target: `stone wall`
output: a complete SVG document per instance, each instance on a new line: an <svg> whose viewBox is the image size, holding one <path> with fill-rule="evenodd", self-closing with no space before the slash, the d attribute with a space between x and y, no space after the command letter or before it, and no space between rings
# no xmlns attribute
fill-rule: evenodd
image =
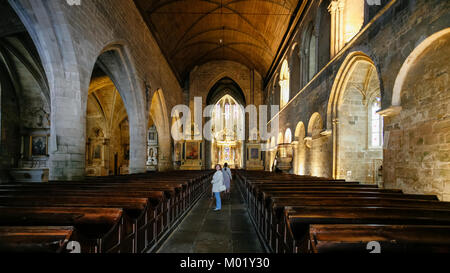
<svg viewBox="0 0 450 273"><path fill-rule="evenodd" d="M17 166L17 163L20 158L20 149L21 145L20 128L19 102L13 90L13 86L7 77L5 71L1 67L0 72L1 112L0 116L1 127L0 164L0 183L10 181L9 169Z"/></svg>
<svg viewBox="0 0 450 273"><path fill-rule="evenodd" d="M380 84L375 69L370 63L364 62L358 62L351 73L343 88L338 107L338 121L337 126L336 165L336 178L358 181L370 184L376 184L379 178L379 174L378 170L383 158L383 152L381 146L372 146L372 110L373 104L378 102L377 98L381 97L380 90ZM381 141L382 136L378 135Z"/></svg>
<svg viewBox="0 0 450 273"><path fill-rule="evenodd" d="M190 74L189 95L189 102L193 101L195 97L202 97L204 105L206 103L206 99L211 89L217 82L226 77L230 78L237 83L244 93L246 104L253 104L259 106L261 103L262 97L262 79L259 73L254 70L252 70L241 64L230 61L213 61L194 68Z"/></svg>
<svg viewBox="0 0 450 273"><path fill-rule="evenodd" d="M151 91L161 89L167 94L166 107L169 109L182 101L182 92L178 82L132 0L102 0L82 1L81 5L70 5L64 0L53 1L37 0L12 0L11 4L25 24L36 45L48 78L51 95L52 114L51 121L50 159L51 163L50 179L73 179L84 175L85 166L86 116L86 106L88 91L92 70L99 56L106 51L116 52L107 65L116 66L116 76L114 80L124 100L130 119L130 172L145 172L146 153L145 149L148 112L145 81Z"/></svg>
<svg viewBox="0 0 450 273"><path fill-rule="evenodd" d="M288 127L293 131L299 123L307 124L316 111L324 119L322 132L325 136L329 135L328 141L323 140L323 151L327 154L321 158L324 165L320 166L321 170L316 172L328 177L336 177L335 160L337 138L334 121L336 112L333 99L342 92L342 88L337 88L337 84L347 72L347 64L359 56L364 56L374 64L379 81L383 115L392 115L398 107L396 98L395 84L403 66L409 56L419 44L432 35L450 26L450 2L439 0L425 1L392 0L383 2L383 6L375 9L371 8L362 29L338 54L327 61L320 60L317 74L309 81L303 82L301 79L306 71L290 70L296 71L291 82L300 81L300 87L290 91L292 98L288 105L277 114L280 120L280 131L284 132ZM422 152L421 157L410 150L405 156L396 154L404 149L405 142L400 123L405 122L405 131L416 127L406 119L398 119L394 122L387 116L385 130L390 132L390 124L396 124L396 129L388 137L389 147L384 152L385 159L383 166L385 171L383 175L387 187L403 188L407 191L420 193L432 192L444 199L448 191L445 186L448 180L446 157L446 150L448 130L443 119L441 105L439 114L435 113L442 121L433 127L433 123L427 124L429 131L441 129L442 133L430 134L428 141L435 144L434 148L422 150L420 140L417 149ZM284 56L278 64L277 70L271 76L265 89L266 102L278 104L280 98L278 79L282 62L285 58L292 59L295 53L294 48L305 48L298 36L293 36L284 51ZM441 52L441 57L430 64L435 76L431 76L423 71L424 75L431 77L428 83L431 91L448 82L445 72L437 72L445 61ZM314 2L297 27L297 35L304 32L310 26L311 18L319 14L318 0ZM303 168L307 174L312 173L315 168L311 155L306 151L305 166L294 166L299 173ZM418 161L415 157L433 161L424 169L423 176L418 174ZM443 100L442 96L436 95L425 100L429 105L440 104ZM408 168L396 165L399 161L412 161ZM408 186L406 180L415 181L415 186ZM302 57L300 55L300 70L304 70ZM412 178L408 178L411 168L416 168L411 174ZM416 144L411 144L409 149L415 149ZM299 165L302 160L294 158ZM442 151L436 155L437 147ZM306 136L311 134L306 128ZM427 141L427 137L423 137L423 142Z"/></svg>
<svg viewBox="0 0 450 273"><path fill-rule="evenodd" d="M450 201L450 91L449 87L450 59L450 34L446 34L428 47L414 62L407 76L401 92L401 102L402 110L398 116L386 119L386 131L390 134L388 148L385 152L385 161L386 187L399 187L408 193L422 193L438 195L441 200Z"/></svg>
<svg viewBox="0 0 450 273"><path fill-rule="evenodd" d="M49 92L44 73L38 59L36 51L30 37L24 32L10 33L5 36L0 36L1 49L0 50L0 71L1 75L0 84L0 89L2 92L1 109L2 123L1 121L2 139L2 144L1 152L2 162L0 168L3 174L0 178L0 183L9 180L9 168L27 167L30 165L38 165L31 156L29 152L29 136L34 135L44 135L49 131L50 125L50 113ZM46 157L39 157L39 161L44 165L38 167L45 167L47 159ZM1 24L5 22L0 22L0 27L6 27ZM14 16L9 20L14 21ZM22 136L24 145L22 148Z"/></svg>

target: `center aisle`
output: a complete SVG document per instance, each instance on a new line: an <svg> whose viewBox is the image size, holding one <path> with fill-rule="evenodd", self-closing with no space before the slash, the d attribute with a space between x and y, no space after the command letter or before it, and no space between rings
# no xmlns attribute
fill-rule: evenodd
<svg viewBox="0 0 450 273"><path fill-rule="evenodd" d="M222 200L222 211L214 213L215 201L211 199L209 193L204 196L192 210L159 250L158 253L264 253L263 249L248 215L245 205L237 188L235 186L231 195L231 200Z"/></svg>

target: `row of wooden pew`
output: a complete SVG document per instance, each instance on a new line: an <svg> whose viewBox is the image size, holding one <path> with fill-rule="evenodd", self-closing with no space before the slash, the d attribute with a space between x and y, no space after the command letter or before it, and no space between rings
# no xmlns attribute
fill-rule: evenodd
<svg viewBox="0 0 450 273"><path fill-rule="evenodd" d="M82 181L56 181L38 184L8 184L0 185L0 252L69 252L67 244L75 242L74 247L79 246L81 253L144 253L154 251L179 221L204 193L211 179L212 171L179 171L173 172L107 177L86 178Z"/></svg>
<svg viewBox="0 0 450 273"><path fill-rule="evenodd" d="M268 251L276 253L316 253L339 252L362 252L368 253L368 249L384 252L425 252L450 253L450 202L440 202L435 195L424 195L404 194L401 190L381 189L374 185L365 185L360 183L314 177L235 170L236 181L248 207L249 213Z"/></svg>

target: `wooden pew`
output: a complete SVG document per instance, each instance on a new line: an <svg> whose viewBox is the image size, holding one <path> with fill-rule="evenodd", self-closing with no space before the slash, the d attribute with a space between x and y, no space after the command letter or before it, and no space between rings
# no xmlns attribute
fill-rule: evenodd
<svg viewBox="0 0 450 273"><path fill-rule="evenodd" d="M283 218L285 209L290 209L296 207L302 207L307 206L327 208L328 207L354 207L358 206L367 207L381 207L404 208L415 208L438 209L450 210L450 202L441 202L429 200L417 200L403 199L401 195L397 198L384 198L374 197L370 198L362 196L360 197L353 197L349 198L345 197L325 197L321 198L317 197L302 198L298 199L280 198L274 198L266 211L266 215L263 233L267 241L270 242L273 249L277 249L280 243L286 235L283 233L285 230Z"/></svg>
<svg viewBox="0 0 450 273"><path fill-rule="evenodd" d="M136 187L130 184L126 186L115 187L91 185L85 185L81 186L69 183L65 185L54 185L50 184L42 185L12 185L0 186L0 195L4 194L33 195L37 193L43 194L50 193L53 195L57 195L88 196L95 197L100 195L111 197L135 197L148 198L157 204L154 209L155 209L158 216L158 221L161 221L162 229L163 229L170 225L176 216L175 213L175 206L173 201L177 195L177 191L175 187Z"/></svg>
<svg viewBox="0 0 450 273"><path fill-rule="evenodd" d="M167 202L163 202L164 193L159 191L132 187L118 189L106 187L99 189L94 186L81 188L68 184L68 185L55 187L51 185L34 187L28 186L24 188L19 185L16 187L0 187L0 195L20 196L24 197L28 196L30 200L38 198L35 194L44 195L50 193L54 196L62 196L58 204L64 204L64 198L71 198L66 201L71 201L80 206L86 206L87 202L94 206L100 206L121 207L125 209L125 215L133 220L125 222L127 228L122 230L128 232L122 236L130 239L126 241L130 247L135 245L137 252L142 252L154 245L171 226L175 219L175 215L171 214L168 208ZM147 207L145 210L130 214L134 209L132 203L125 204L121 198L134 198L136 202L143 201L138 198L146 198L152 205ZM133 243L133 234L136 229L139 238L134 240L137 244ZM102 203L95 204L97 198ZM88 197L92 200L83 199ZM101 201L99 195L103 198ZM126 252L131 251L128 248ZM75 200L79 197L79 201ZM132 221L133 225L129 224Z"/></svg>
<svg viewBox="0 0 450 273"><path fill-rule="evenodd" d="M363 196L370 195L376 196L386 194L390 196L401 195L402 191L392 190L376 189L360 187L358 185L340 186L334 186L322 185L324 186L316 185L309 185L311 186L293 187L257 187L251 195L249 206L256 222L260 225L266 217L267 202L271 196L276 195L282 195L282 196L294 194L302 194L306 196L320 195L324 196L351 195Z"/></svg>
<svg viewBox="0 0 450 273"><path fill-rule="evenodd" d="M93 180L92 178L85 181L70 182L73 184L75 183L84 185L85 184L90 184L93 182L97 185L120 185L127 184L140 185L144 187L150 186L155 187L155 184L164 184L164 186L168 187L172 186L177 187L177 195L172 199L173 205L178 212L182 212L195 203L205 190L205 182L212 172L204 172L199 177L191 178L173 176L174 174L178 174L178 172L174 172L171 176L165 176L151 177L147 175L137 175L113 177L103 177ZM59 184L66 185L68 182L52 181L52 184Z"/></svg>
<svg viewBox="0 0 450 273"><path fill-rule="evenodd" d="M311 225L334 225L338 224L367 225L409 225L432 226L445 226L450 227L450 210L443 209L409 208L377 207L297 207L285 210L286 223L285 240L281 252L308 253L311 247L310 229Z"/></svg>
<svg viewBox="0 0 450 273"><path fill-rule="evenodd" d="M156 223L154 217L148 219L144 219L152 215L153 210L147 198L111 197L107 197L101 196L97 197L75 196L70 195L64 196L44 196L36 194L30 195L18 195L0 196L0 206L27 207L86 207L93 208L97 207L106 208L116 208L123 209L124 213L123 215L122 226L120 230L122 240L120 248L120 252L125 253L135 253L142 252L146 246L143 240L146 236L137 236L137 230L142 228L137 224L150 221L147 227L149 238L155 237Z"/></svg>
<svg viewBox="0 0 450 273"><path fill-rule="evenodd" d="M67 243L76 239L74 235L74 227L70 226L61 226L53 227L49 226L41 227L30 227L26 226L16 227L0 227L0 253L67 253Z"/></svg>
<svg viewBox="0 0 450 273"><path fill-rule="evenodd" d="M311 225L309 229L309 233L310 243L308 252L316 253L351 252L368 253L367 245L371 242L377 242L381 245L380 253L450 253L450 226L430 226L408 225L357 225L337 224L335 225Z"/></svg>
<svg viewBox="0 0 450 273"><path fill-rule="evenodd" d="M165 194L166 192L154 190L149 190L123 189L119 190L106 188L102 190L94 189L81 189L69 186L57 188L48 187L24 188L19 187L11 188L7 188L0 186L0 196L31 196L29 197L43 196L49 194L53 196L70 197L77 197L81 198L86 197L97 198L102 197L107 198L102 200L103 204L108 199L112 202L117 204L112 207L118 207L121 200L120 198L146 198L149 205L146 213L134 213L131 215L145 215L146 219L139 220L146 223L145 227L138 226L139 229L146 229L142 232L148 232L147 236L151 241L156 239L171 223L171 211L168 210L170 201ZM131 208L127 207L127 214L129 214ZM140 216L133 216L131 217L139 219ZM83 202L79 202L79 206L83 206ZM68 199L76 202L76 198L74 199ZM62 199L60 203L65 203Z"/></svg>
<svg viewBox="0 0 450 273"><path fill-rule="evenodd" d="M116 232L109 232L110 238L119 233L120 244L114 245L110 243L115 241L108 238L101 238L96 241L97 245L91 246L96 250L88 250L94 252L143 252L156 245L157 241L161 239L164 232L168 232L178 217L194 204L205 190L211 176L211 171L197 173L189 178L172 177L180 173L165 176L161 179L152 179L147 175L124 176L119 178L109 179L102 178L93 180L65 182L59 181L43 184L18 184L0 185L0 204L15 209L19 207L33 209L40 206L50 208L61 209L60 214L65 209L70 211L75 207L88 209L103 208L115 208L123 210L119 227ZM8 226L7 221L13 218L3 217L3 224ZM50 226L51 219L47 219ZM43 212L37 211L40 215ZM92 242L92 238L88 239Z"/></svg>
<svg viewBox="0 0 450 273"><path fill-rule="evenodd" d="M80 241L82 252L91 253L112 253L119 252L121 243L120 230L123 226L122 221L122 209L104 208L59 207L0 207L0 226L73 226L80 232L82 236Z"/></svg>
<svg viewBox="0 0 450 273"><path fill-rule="evenodd" d="M280 184L272 182L266 183L248 181L247 185L245 189L247 202L249 206L255 209L259 206L258 202L263 198L263 194L270 192L282 191L289 192L294 192L298 190L304 191L308 191L332 189L340 190L344 189L348 189L348 191L352 191L381 192L402 192L395 190L381 190L371 185L361 185L358 183L350 183L346 184L345 182L317 181L303 181L295 182L284 184Z"/></svg>
<svg viewBox="0 0 450 273"><path fill-rule="evenodd" d="M279 183L272 180L267 182L255 181L248 181L245 187L245 191L248 196L246 196L247 201L251 201L250 198L257 195L256 192L262 189L270 187L286 188L289 190L295 187L329 187L356 187L366 189L368 190L373 189L378 189L377 185L363 185L357 182L344 182L322 181L290 181L288 182L282 181Z"/></svg>
<svg viewBox="0 0 450 273"><path fill-rule="evenodd" d="M324 191L322 192L317 192L314 194L310 194L310 192L296 192L292 194L287 193L282 195L276 195L270 192L266 194L264 201L261 201L258 208L258 213L255 217L255 220L258 224L260 228L260 232L268 239L270 239L272 246L274 245L274 240L283 235L276 236L276 233L283 220L279 211L285 208L283 207L294 206L302 201L296 202L296 200L305 200L303 205L312 205L327 206L326 200L369 200L374 199L382 200L393 199L399 199L406 200L405 203L409 202L410 206L415 201L430 201L428 197L419 195L391 194L387 195L383 194L370 194L370 196L364 192L358 192L336 191L334 192ZM286 201L279 205L277 214L277 207L273 207L272 201L273 199L284 200ZM342 203L330 201L330 206L336 206ZM449 206L440 204L435 207L447 207ZM382 203L373 202L373 205L377 204L379 205ZM310 203L306 202L306 200L312 200ZM369 201L365 201L367 204L371 205ZM360 202L364 205L364 201Z"/></svg>
<svg viewBox="0 0 450 273"><path fill-rule="evenodd" d="M290 175L258 174L253 172L235 171L237 185L245 197L249 210L250 215L266 243L276 252L311 251L314 243L310 238L309 228L318 225L324 227L330 225L339 226L353 224L355 230L361 229L361 233L373 239L380 230L372 228L374 224L392 227L394 223L414 233L413 224L419 225L424 224L420 229L431 237L425 238L420 242L404 241L400 246L420 245L424 249L438 252L442 250L448 251L448 247L443 244L436 246L431 239L433 232L425 229L433 224L438 225L436 236L450 230L443 227L449 226L450 204L443 202L439 202L435 195L416 195L404 194L399 190L386 190L380 189L375 185L364 185L354 182L349 183L330 179L317 179L313 177L302 177ZM318 244L318 249L324 250L351 249L355 248L344 248L345 244L339 241L339 232L333 241L328 242L320 236L324 242ZM314 209L317 214L323 213L321 221L330 220L325 224L312 216L295 218L294 215L301 216L301 213L311 213ZM389 249L398 249L397 245L393 246L385 242L381 243ZM326 215L332 210L341 216ZM333 229L328 229L322 234L330 234ZM383 211L388 217L376 214ZM396 236L393 228L392 237ZM303 219L306 223L302 223L299 219ZM355 217L357 222L351 222ZM342 217L347 213L348 218ZM330 245L334 247L323 248ZM370 231L374 233L369 236Z"/></svg>

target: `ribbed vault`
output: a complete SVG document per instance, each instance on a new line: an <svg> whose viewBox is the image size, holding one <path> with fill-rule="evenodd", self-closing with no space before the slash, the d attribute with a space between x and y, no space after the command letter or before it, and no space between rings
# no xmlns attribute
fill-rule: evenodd
<svg viewBox="0 0 450 273"><path fill-rule="evenodd" d="M236 61L256 70L262 75L266 75L277 53L278 49L287 30L291 19L298 4L299 0L163 0L159 1L135 0L136 4L165 55L180 79L184 79L191 69L196 66L214 60L227 60Z"/></svg>

